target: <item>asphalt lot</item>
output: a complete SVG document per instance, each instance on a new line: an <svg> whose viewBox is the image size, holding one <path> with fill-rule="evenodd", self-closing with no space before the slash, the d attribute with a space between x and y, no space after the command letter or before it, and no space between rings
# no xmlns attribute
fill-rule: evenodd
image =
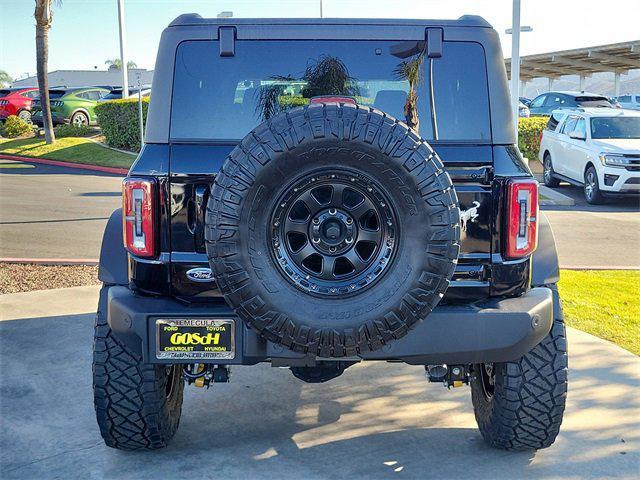
<svg viewBox="0 0 640 480"><path fill-rule="evenodd" d="M8 480L114 478L141 479L253 479L257 478L304 479L348 478L353 480L378 478L439 479L639 478L640 466L640 359L614 345L574 330L569 330L570 388L564 424L555 446L535 453L518 453L493 450L484 444L474 422L468 386L449 391L436 384L426 384L423 368L401 364L375 363L354 366L339 378L320 386L299 382L288 370L261 366L235 368L230 383L214 385L209 391L187 387L180 428L171 446L161 451L122 452L104 447L94 419L91 385L91 342L97 287L81 287L72 289L0 296L0 352L0 477Z"/></svg>
<svg viewBox="0 0 640 480"><path fill-rule="evenodd" d="M0 257L39 258L65 258L98 259L103 231L110 214L120 206L120 186L122 177L83 170L22 162L0 160Z"/></svg>
<svg viewBox="0 0 640 480"><path fill-rule="evenodd" d="M98 259L103 230L111 212L120 206L120 177L75 169L6 161L0 161L0 257L67 258ZM601 206L590 206L584 200L581 189L570 186L562 186L557 191L573 198L577 205L570 207L543 207L555 233L561 266L640 267L640 198L613 199Z"/></svg>
<svg viewBox="0 0 640 480"><path fill-rule="evenodd" d="M566 207L554 206L541 207L550 222L555 236L561 267L591 266L612 268L619 267L640 267L640 197L609 198L604 205L590 205L586 202L581 188L564 184L554 190L570 197L575 201L575 205Z"/></svg>

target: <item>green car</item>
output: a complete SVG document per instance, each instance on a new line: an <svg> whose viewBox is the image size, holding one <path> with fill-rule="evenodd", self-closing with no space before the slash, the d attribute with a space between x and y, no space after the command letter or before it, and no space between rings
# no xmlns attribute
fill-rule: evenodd
<svg viewBox="0 0 640 480"><path fill-rule="evenodd" d="M49 90L52 119L54 125L69 123L77 125L96 125L97 119L94 110L96 102L111 91L101 87L73 87L71 88L58 88ZM32 122L39 126L43 125L42 111L41 106L40 99L35 99L32 105Z"/></svg>

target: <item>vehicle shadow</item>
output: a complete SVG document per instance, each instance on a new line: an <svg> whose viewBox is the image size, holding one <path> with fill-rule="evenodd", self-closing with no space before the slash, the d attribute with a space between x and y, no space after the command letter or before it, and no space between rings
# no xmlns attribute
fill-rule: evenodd
<svg viewBox="0 0 640 480"><path fill-rule="evenodd" d="M632 476L639 464L638 365L611 356L609 348L581 342L572 343L569 404L561 434L554 447L538 452L506 452L486 447L475 426L468 387L448 391L437 384L426 384L423 367L384 363L356 365L331 382L318 385L301 383L286 370L263 365L235 368L229 384L214 384L210 390L187 387L180 428L170 447L159 451L122 452L105 447L98 433L92 405L91 368L92 314L0 321L0 416L0 475L4 478L212 478L381 478L401 474L408 478L468 478L481 479L562 477L587 478Z"/></svg>
<svg viewBox="0 0 640 480"><path fill-rule="evenodd" d="M561 206L551 205L541 206L542 210L572 211L601 212L633 212L640 211L640 195L636 196L611 196L605 197L604 202L598 205L592 205L586 202L582 188L564 183L558 187L551 189L554 191L574 199L575 205L571 206Z"/></svg>

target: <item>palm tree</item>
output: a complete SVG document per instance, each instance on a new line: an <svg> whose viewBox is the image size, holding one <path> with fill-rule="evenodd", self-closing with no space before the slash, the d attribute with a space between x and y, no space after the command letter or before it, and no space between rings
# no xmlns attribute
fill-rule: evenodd
<svg viewBox="0 0 640 480"><path fill-rule="evenodd" d="M4 70L0 70L0 88L4 88L8 86L12 83L12 79L10 75L5 71Z"/></svg>
<svg viewBox="0 0 640 480"><path fill-rule="evenodd" d="M112 69L120 70L121 68L121 59L119 58L112 58L114 59L109 59L105 61L105 65L107 65L110 71ZM128 61L127 64L127 68L128 70L132 69L137 68L137 64L133 61Z"/></svg>
<svg viewBox="0 0 640 480"><path fill-rule="evenodd" d="M405 119L408 126L418 132L419 128L418 103L418 97L416 93L416 87L422 80L422 66L424 62L425 53L422 49L413 59L402 61L395 70L395 73L398 78L409 81L409 89L404 107Z"/></svg>
<svg viewBox="0 0 640 480"><path fill-rule="evenodd" d="M48 36L52 21L52 0L36 0L34 16L36 21L36 47L37 75L41 105L43 117L43 124L46 144L50 144L55 142L55 135L53 129L49 100L48 69ZM61 0L56 0L58 4Z"/></svg>

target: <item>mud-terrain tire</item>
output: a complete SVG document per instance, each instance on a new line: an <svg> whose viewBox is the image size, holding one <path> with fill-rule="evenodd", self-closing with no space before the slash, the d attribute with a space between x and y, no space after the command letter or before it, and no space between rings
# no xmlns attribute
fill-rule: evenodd
<svg viewBox="0 0 640 480"><path fill-rule="evenodd" d="M178 427L181 414L184 384L181 373L181 365L169 367L143 363L141 357L130 350L115 337L106 320L106 300L108 287L103 287L100 294L100 301L95 323L93 361L93 386L95 411L101 434L107 446L123 450L156 449L165 447L174 435Z"/></svg>
<svg viewBox="0 0 640 480"><path fill-rule="evenodd" d="M553 444L558 434L562 422L566 399L568 362L566 335L560 299L556 285L549 285L553 293L554 321L550 332L541 343L517 361L492 364L493 380L488 382L488 375L484 365L475 365L471 383L472 399L475 415L481 434L487 443L496 448L510 450L534 450L546 448Z"/></svg>
<svg viewBox="0 0 640 480"><path fill-rule="evenodd" d="M406 334L418 322L426 318L442 297L453 274L459 250L459 211L456 193L440 159L430 146L404 124L378 110L346 104L315 104L282 113L256 127L230 154L216 178L207 206L205 236L208 257L218 285L228 303L242 320L268 340L304 354L339 358L376 350ZM280 242L281 229L292 219L284 209L298 206L295 195L317 195L317 187L326 188L328 206L344 201L351 188L373 207L367 212L380 218L377 232L384 232L386 240L375 246L382 256L373 267L349 254L354 261L348 269L362 262L362 276L350 283L339 279L337 266L339 259L321 253L316 273L308 273L304 261L301 267L288 249L286 231ZM324 215L342 215L345 223L333 233L356 224L358 235L368 234L356 207L336 213L340 208L319 209L318 217L313 217L311 206L305 214L308 222L325 225ZM323 248L325 237L317 238L310 223L302 228L305 248ZM319 200L307 196L302 209Z"/></svg>

